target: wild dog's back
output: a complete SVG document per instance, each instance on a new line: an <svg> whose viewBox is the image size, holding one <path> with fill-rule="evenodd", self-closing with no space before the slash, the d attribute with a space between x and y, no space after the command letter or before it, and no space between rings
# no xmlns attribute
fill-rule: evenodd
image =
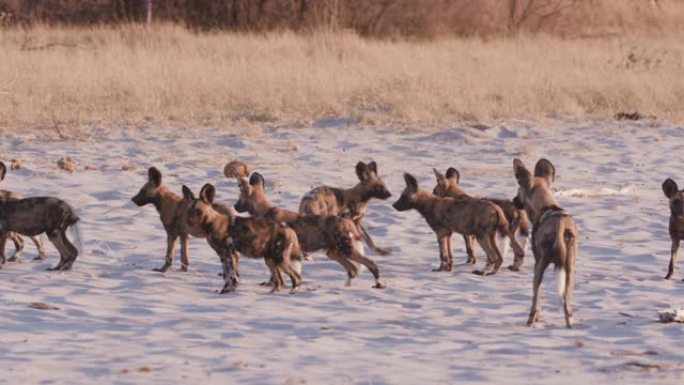
<svg viewBox="0 0 684 385"><path fill-rule="evenodd" d="M0 228L3 232L12 231L27 235L38 235L42 233L65 229L79 220L79 218L72 206L59 198L49 197L33 197L21 199L0 200Z"/></svg>

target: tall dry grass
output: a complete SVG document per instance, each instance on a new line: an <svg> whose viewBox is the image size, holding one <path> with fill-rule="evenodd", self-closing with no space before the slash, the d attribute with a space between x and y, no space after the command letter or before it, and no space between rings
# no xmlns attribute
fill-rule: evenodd
<svg viewBox="0 0 684 385"><path fill-rule="evenodd" d="M316 119L334 116L352 117L363 124L445 125L465 121L493 121L511 119L539 120L549 117L610 118L619 111L636 111L670 121L684 122L684 36L677 34L669 36L634 36L571 40L543 36L485 40L449 38L418 42L368 40L351 33L322 33L304 36L291 33L254 35L223 32L198 35L176 26L157 25L147 29L133 25L114 28L64 28L0 29L0 128L5 131L36 127L149 124L233 126L238 122L299 122L305 125Z"/></svg>

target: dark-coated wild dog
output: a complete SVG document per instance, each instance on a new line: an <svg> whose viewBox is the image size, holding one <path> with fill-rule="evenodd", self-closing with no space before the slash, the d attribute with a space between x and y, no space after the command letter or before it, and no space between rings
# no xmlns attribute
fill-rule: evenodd
<svg viewBox="0 0 684 385"><path fill-rule="evenodd" d="M302 198L298 212L304 215L342 215L350 218L357 224L365 242L372 250L381 255L389 255L390 251L375 245L372 239L361 223L364 214L370 199L375 198L385 200L391 196L384 183L379 177L376 162L372 161L367 164L359 161L356 166L356 173L360 182L352 188L345 189L323 186L314 188Z"/></svg>
<svg viewBox="0 0 684 385"><path fill-rule="evenodd" d="M550 190L551 184L555 179L555 169L551 162L543 158L536 163L533 177L520 159L515 159L513 163L514 173L519 185L518 195L514 198L514 202L518 208L524 208L533 224L532 239L532 249L535 261L533 288L533 301L527 324L529 326L538 321L541 309L540 294L541 285L546 268L553 263L558 273L558 290L563 299L566 324L568 328L573 328L572 301L572 294L574 278L574 263L578 249L578 234L575 222L572 217L559 207Z"/></svg>
<svg viewBox="0 0 684 385"><path fill-rule="evenodd" d="M507 268L514 271L518 271L522 265L529 236L529 224L527 216L524 210L516 208L511 199L482 198L495 204L501 208L508 222L509 226L507 237L502 237L499 246L502 256L506 256L508 243L504 242L509 239L515 255L514 262ZM443 197L450 197L455 199L468 198L472 198L459 186L460 178L460 173L454 168L450 166L445 175L434 169L436 180L436 185L433 190L433 194ZM466 263L475 263L475 257L473 251L474 236L464 236L464 239L468 258ZM451 248L450 240L447 247ZM518 252L514 251L518 248Z"/></svg>
<svg viewBox="0 0 684 385"><path fill-rule="evenodd" d="M451 271L453 263L453 257L450 250L447 246L453 231L463 235L473 235L487 255L487 264L484 270L473 272L477 274L487 275L496 273L503 262L502 257L496 243L496 238L498 234L507 232L508 224L501 209L487 200L469 198L457 199L436 196L427 190L420 188L416 180L412 175L405 173L404 177L406 186L400 198L392 205L396 210L401 211L416 209L424 218L436 235L439 245L441 266L435 271Z"/></svg>
<svg viewBox="0 0 684 385"><path fill-rule="evenodd" d="M355 223L350 219L332 215L302 215L295 212L275 207L268 201L265 192L263 175L255 172L251 176L249 180L240 179L240 198L233 208L240 213L247 212L251 215L285 223L291 227L296 233L303 252L312 252L324 250L329 258L341 264L347 272L348 277L347 286L351 286L351 281L358 275L358 268L356 263L366 266L374 276L376 282L373 288L384 288L379 279L379 270L377 264L363 254L362 237Z"/></svg>
<svg viewBox="0 0 684 385"><path fill-rule="evenodd" d="M78 256L79 250L67 239L66 232L69 227L76 225L79 219L74 209L67 203L57 198L51 197L33 197L21 199L0 199L0 262L5 263L4 247L9 233L13 232L28 236L37 236L45 232L50 242L56 247L60 254L60 262L54 267L47 270L70 270Z"/></svg>
<svg viewBox="0 0 684 385"><path fill-rule="evenodd" d="M18 261L20 255L25 245L23 238L18 234L14 232L10 232L6 236L13 241L15 248L15 253L7 260L10 262ZM33 259L35 260L41 260L45 259L45 249L40 236L31 236L30 238L36 246L39 255ZM0 199L20 199L21 195L17 193L5 190L0 190ZM5 163L0 160L0 181L4 180L7 169Z"/></svg>
<svg viewBox="0 0 684 385"><path fill-rule="evenodd" d="M192 228L187 225L186 217L186 203L181 197L174 193L166 186L162 184L162 174L156 167L150 167L148 171L148 180L131 200L138 206L143 206L147 204L153 204L160 216L161 221L167 234L167 248L164 265L154 271L165 272L173 265L174 248L176 240L180 237L181 245L181 271L186 271L189 264L188 257L188 241L189 235L200 238L206 238L206 233L200 228ZM215 210L226 213L231 213L230 207L216 204Z"/></svg>
<svg viewBox="0 0 684 385"><path fill-rule="evenodd" d="M300 271L302 254L296 234L292 229L275 221L262 218L251 217L245 218L219 212L213 206L215 190L211 184L204 184L197 199L188 187L183 186L183 193L187 208L187 219L189 227L201 227L207 235L208 242L221 259L225 284L220 293L232 292L237 286L239 278L238 267L238 253L251 258L264 258L266 264L270 271L273 282L273 291L279 291L283 286L283 280L280 271L284 272L290 277L292 284L292 293L296 292L301 282L301 275ZM295 260L297 268L292 265Z"/></svg>
<svg viewBox="0 0 684 385"><path fill-rule="evenodd" d="M669 233L672 241L671 248L671 256L667 276L666 274L665 279L670 279L674 272L677 256L681 241L684 237L684 190L679 191L677 184L673 180L668 178L662 185L662 189L665 195L669 200L670 211L669 226Z"/></svg>

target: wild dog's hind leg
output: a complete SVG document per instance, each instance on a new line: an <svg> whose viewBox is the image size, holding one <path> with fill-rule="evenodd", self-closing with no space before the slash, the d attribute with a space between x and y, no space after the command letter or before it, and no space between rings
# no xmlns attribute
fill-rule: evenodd
<svg viewBox="0 0 684 385"><path fill-rule="evenodd" d="M69 252L67 247L64 243L64 240L59 230L56 230L48 234L48 239L55 247L58 251L60 255L60 260L58 264L54 267L46 269L49 271L57 271L61 270L70 257Z"/></svg>
<svg viewBox="0 0 684 385"><path fill-rule="evenodd" d="M0 268L4 265L6 261L5 252L5 247L8 236L8 233L0 233Z"/></svg>
<svg viewBox="0 0 684 385"><path fill-rule="evenodd" d="M563 295L564 308L566 323L567 328L572 328L574 323L573 319L572 306L572 292L574 281L573 270L568 270L570 271L566 271L565 280L565 289Z"/></svg>
<svg viewBox="0 0 684 385"><path fill-rule="evenodd" d="M672 276L675 268L676 260L678 255L678 251L680 246L680 239L676 238L672 238L671 253L671 258L669 266L667 276L666 274L665 279L670 279Z"/></svg>
<svg viewBox="0 0 684 385"><path fill-rule="evenodd" d="M9 234L8 232L8 237L12 239L13 242L15 247L15 251L12 256L8 260L8 262L14 262L18 261L22 251L25 245L25 243L23 239L18 233L14 232L10 232Z"/></svg>
<svg viewBox="0 0 684 385"><path fill-rule="evenodd" d="M514 260L512 264L508 268L509 270L514 271L519 271L522 265L524 260L524 256L525 252L524 249L519 242L515 235L515 229L510 229L509 234L508 232L508 237L510 241L510 245L514 252ZM502 251L502 255L504 254Z"/></svg>
<svg viewBox="0 0 684 385"><path fill-rule="evenodd" d="M367 267L374 277L376 283L372 288L385 288L385 286L380 282L379 278L380 274L379 273L379 269L377 265L374 261L360 253L354 248L352 252L348 257L352 261L362 264Z"/></svg>
<svg viewBox="0 0 684 385"><path fill-rule="evenodd" d="M501 264L503 260L499 251L496 245L495 239L496 235L495 233L491 233L477 238L479 244L485 252L487 257L487 263L485 267L482 271L475 270L473 273L479 275L492 275L496 273Z"/></svg>
<svg viewBox="0 0 684 385"><path fill-rule="evenodd" d="M68 258L62 266L61 270L70 270L73 265L78 255L78 250L68 239L65 231L61 231L60 235L62 242L67 253Z"/></svg>
<svg viewBox="0 0 684 385"><path fill-rule="evenodd" d="M282 276L279 271L277 264L270 258L265 258L264 260L266 265L268 268L273 279L273 285L270 293L279 292L284 285L283 279L282 281Z"/></svg>
<svg viewBox="0 0 684 385"><path fill-rule="evenodd" d="M38 236L31 236L30 239L32 240L36 247L38 251L38 256L37 256L32 260L44 260L46 257L46 253L45 248L40 235L36 235Z"/></svg>
<svg viewBox="0 0 684 385"><path fill-rule="evenodd" d="M544 273L549 264L547 261L542 258L535 261L535 268L533 282L533 299L529 317L527 322L527 326L530 326L539 320L539 315L541 310L541 306L540 291Z"/></svg>
<svg viewBox="0 0 684 385"><path fill-rule="evenodd" d="M358 267L352 263L346 258L340 254L338 250L331 249L326 252L326 255L332 260L337 262L342 265L346 272L347 272L348 278L345 286L349 287L352 283L352 281L358 274Z"/></svg>

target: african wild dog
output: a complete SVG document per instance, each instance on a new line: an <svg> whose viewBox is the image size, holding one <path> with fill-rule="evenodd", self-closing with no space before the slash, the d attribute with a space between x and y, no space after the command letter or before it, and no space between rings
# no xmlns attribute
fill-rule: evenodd
<svg viewBox="0 0 684 385"><path fill-rule="evenodd" d="M578 234L575 222L572 217L559 207L550 190L551 184L555 179L555 169L551 162L543 158L536 163L533 177L520 159L514 159L513 167L515 176L519 185L518 195L514 198L514 202L518 208L524 208L533 224L532 239L532 249L535 261L533 288L533 301L527 325L530 326L539 319L541 309L540 294L540 289L546 267L553 263L558 273L558 290L563 299L566 324L568 328L572 328L573 324L572 305L572 294L574 275L574 263L578 249Z"/></svg>
<svg viewBox="0 0 684 385"><path fill-rule="evenodd" d="M671 257L667 274L664 279L669 279L672 277L675 267L678 252L681 241L684 237L684 190L679 191L677 184L673 180L668 178L662 185L662 189L665 195L669 200L670 212L671 210L669 221L669 231L672 243L671 246Z"/></svg>
<svg viewBox="0 0 684 385"><path fill-rule="evenodd" d="M326 249L326 254L330 259L339 263L344 267L348 274L347 286L351 285L352 279L356 277L358 273L357 263L366 266L373 274L376 282L373 288L384 288L379 279L379 270L377 264L363 254L362 237L355 223L350 219L332 215L302 215L295 212L275 207L268 200L265 194L264 181L262 174L254 172L248 181L244 179L240 179L240 198L233 208L240 213L247 212L251 215L285 223L291 227L296 233L303 252L313 252Z"/></svg>
<svg viewBox="0 0 684 385"><path fill-rule="evenodd" d="M54 267L47 270L69 270L73 265L79 253L78 249L70 242L66 236L67 229L77 224L79 218L73 208L67 203L57 198L51 197L33 197L21 199L0 199L0 263L5 263L4 247L9 233L13 232L28 236L35 236L46 233L50 242L56 247L60 254L60 262Z"/></svg>
<svg viewBox="0 0 684 385"><path fill-rule="evenodd" d="M304 215L327 215L346 216L352 219L358 227L365 242L372 250L381 255L389 255L390 251L375 245L372 239L361 223L364 214L370 199L375 198L384 200L392 196L379 176L376 162L372 161L367 164L359 161L356 166L356 173L360 182L352 188L344 189L325 186L320 186L313 189L302 198L298 212Z"/></svg>
<svg viewBox="0 0 684 385"><path fill-rule="evenodd" d="M412 175L405 173L404 177L406 186L399 200L392 205L396 210L401 211L416 209L424 218L436 235L439 244L440 254L440 267L434 271L451 271L453 263L452 251L448 247L449 239L454 231L463 235L473 235L487 255L487 264L484 270L472 273L483 275L495 274L504 261L496 244L496 238L499 233L505 233L509 226L501 209L487 200L469 198L457 199L436 196L427 190L419 187L417 181Z"/></svg>
<svg viewBox="0 0 684 385"><path fill-rule="evenodd" d="M262 218L250 217L246 218L220 212L216 210L213 204L216 189L210 184L206 184L202 187L198 199L184 184L183 193L187 209L187 218L188 226L201 228L205 231L209 245L213 248L221 260L225 283L221 293L225 293L235 290L239 281L238 264L238 253L253 258L264 258L265 262L271 273L271 277L274 283L272 291L279 291L283 286L283 280L280 271L284 272L291 278L292 286L291 294L296 292L301 282L301 266L302 252L295 232L290 228L275 221ZM296 261L296 268L291 262Z"/></svg>
<svg viewBox="0 0 684 385"><path fill-rule="evenodd" d="M7 237L13 241L15 248L15 253L7 260L11 262L17 261L24 247L25 243L22 237L18 234L14 232L8 232ZM35 260L45 260L45 249L40 236L31 236L30 238L36 246L39 255L33 259ZM19 199L22 197L18 193L5 190L0 190L0 199ZM0 160L0 181L4 180L7 169L5 163Z"/></svg>
<svg viewBox="0 0 684 385"><path fill-rule="evenodd" d="M495 204L500 207L507 219L509 227L507 236L501 238L501 242L499 246L502 256L506 256L507 248L506 239L509 239L515 255L514 262L508 268L509 270L518 271L522 265L529 235L529 225L526 213L521 209L517 209L511 199L482 198ZM433 194L443 197L449 197L457 199L472 198L461 189L459 184L460 180L460 172L451 166L444 175L435 169L433 169L436 179L436 185L433 190ZM464 236L468 258L466 263L475 263L475 257L473 251L473 236ZM447 246L451 248L450 240Z"/></svg>
<svg viewBox="0 0 684 385"><path fill-rule="evenodd" d="M186 215L186 203L181 197L174 193L166 186L162 184L162 174L156 167L150 167L148 171L148 180L131 200L138 206L143 206L147 204L153 204L160 216L161 221L167 234L167 249L164 265L154 271L165 272L173 265L174 248L176 240L180 237L181 245L181 271L187 271L189 263L188 258L188 241L189 235L200 238L206 238L206 233L200 228L195 228L187 226ZM214 209L226 213L231 213L231 209L224 205L216 204Z"/></svg>

